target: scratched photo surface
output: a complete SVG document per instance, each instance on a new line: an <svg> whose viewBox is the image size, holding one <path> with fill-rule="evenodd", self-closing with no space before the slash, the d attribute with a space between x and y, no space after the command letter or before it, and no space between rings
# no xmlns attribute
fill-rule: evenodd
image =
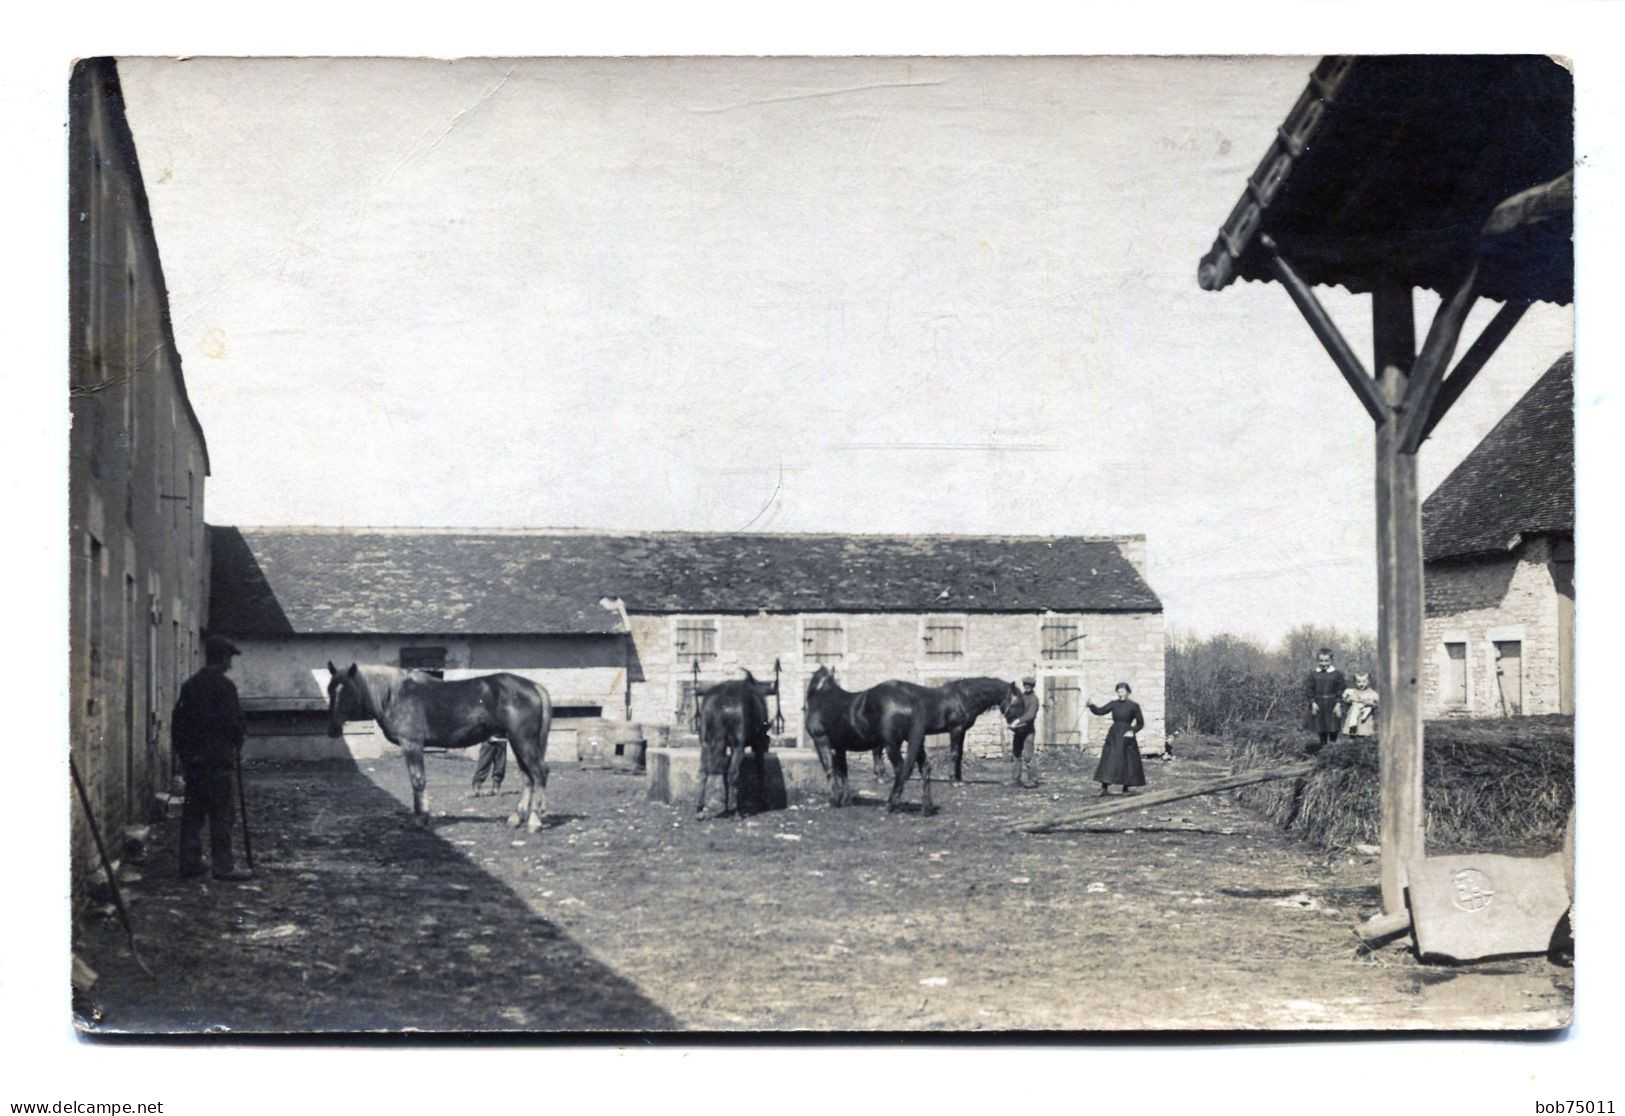
<svg viewBox="0 0 1625 1116"><path fill-rule="evenodd" d="M1574 632L1572 81L1562 64L1538 56L1410 58L89 59L69 86L74 1022L88 1032L1554 1030L1572 1015ZM176 708L223 639L236 705ZM222 758L212 777L174 754L194 725Z"/></svg>

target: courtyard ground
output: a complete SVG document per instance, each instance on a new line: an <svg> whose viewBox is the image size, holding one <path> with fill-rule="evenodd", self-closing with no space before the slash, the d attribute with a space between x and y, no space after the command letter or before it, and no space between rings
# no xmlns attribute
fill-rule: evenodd
<svg viewBox="0 0 1625 1116"><path fill-rule="evenodd" d="M693 820L690 808L647 802L642 775L555 763L548 826L535 835L507 827L518 771L500 797L466 798L471 755L430 754L431 830L411 824L404 764L393 754L360 763L250 765L248 783L259 878L240 886L176 878L172 819L126 891L151 980L134 966L115 919L90 919L76 947L100 975L91 993L101 1031L829 1030L1558 1028L1569 1021L1575 971L1536 957L1450 968L1421 966L1401 947L1368 954L1352 929L1378 906L1374 856L1316 853L1220 795L1191 799L1113 819L1111 827L1033 837L1010 831L1016 823L1073 810L1095 794L1088 756L1045 754L1040 789L1009 788L1005 762L968 759L964 785L934 784L938 813L886 813L881 785L856 778L863 800L842 810L819 803L740 819ZM1147 761L1150 790L1202 782L1228 773L1220 752L1202 749L1170 765Z"/></svg>

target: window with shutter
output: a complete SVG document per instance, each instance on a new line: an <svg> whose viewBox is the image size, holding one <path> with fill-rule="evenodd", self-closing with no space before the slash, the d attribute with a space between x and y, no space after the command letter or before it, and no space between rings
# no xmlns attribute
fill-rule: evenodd
<svg viewBox="0 0 1625 1116"><path fill-rule="evenodd" d="M966 621L962 618L926 617L923 626L923 650L926 657L933 660L960 660L966 656Z"/></svg>
<svg viewBox="0 0 1625 1116"><path fill-rule="evenodd" d="M1074 661L1080 658L1080 646L1082 639L1077 621L1045 617L1041 624L1041 655L1045 661Z"/></svg>
<svg viewBox="0 0 1625 1116"><path fill-rule="evenodd" d="M677 661L681 663L702 663L717 658L717 621L711 620L679 619L674 625L674 650Z"/></svg>

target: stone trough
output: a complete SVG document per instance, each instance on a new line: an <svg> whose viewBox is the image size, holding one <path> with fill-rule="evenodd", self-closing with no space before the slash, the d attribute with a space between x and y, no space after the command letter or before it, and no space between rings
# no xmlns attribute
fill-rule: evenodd
<svg viewBox="0 0 1625 1116"><path fill-rule="evenodd" d="M817 802L827 794L827 779L814 751L810 749L771 748L765 759L766 803L757 800L752 772L753 758L747 754L743 762L740 779L740 790L746 809L782 809L789 805ZM692 808L699 791L702 749L690 747L659 747L647 749L646 757L647 796L649 800ZM723 793L714 775L707 794L711 810L720 808Z"/></svg>

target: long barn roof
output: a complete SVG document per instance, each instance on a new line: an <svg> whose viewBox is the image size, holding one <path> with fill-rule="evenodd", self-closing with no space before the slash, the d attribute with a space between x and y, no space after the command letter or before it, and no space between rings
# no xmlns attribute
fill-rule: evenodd
<svg viewBox="0 0 1625 1116"><path fill-rule="evenodd" d="M1102 612L1161 611L1161 603L1113 538L793 534L599 533L560 531L442 531L369 528L212 527L210 630L226 635L349 634L612 634L626 630L616 599L631 613L848 612Z"/></svg>
<svg viewBox="0 0 1625 1116"><path fill-rule="evenodd" d="M1241 279L1270 281L1274 276L1261 239L1272 237L1281 254L1308 283L1368 292L1383 280L1452 292L1476 252L1480 260L1477 293L1497 301L1528 299L1568 304L1573 298L1572 190L1574 92L1572 74L1556 61L1539 55L1479 56L1330 56L1320 61L1198 270L1201 287L1215 291ZM1497 228L1485 229L1498 204L1525 191L1537 191L1525 205L1501 213Z"/></svg>
<svg viewBox="0 0 1625 1116"><path fill-rule="evenodd" d="M1575 505L1573 359L1569 353L1555 363L1425 501L1422 512L1425 558L1429 560L1506 552L1527 537L1540 534L1572 535L1575 529Z"/></svg>

